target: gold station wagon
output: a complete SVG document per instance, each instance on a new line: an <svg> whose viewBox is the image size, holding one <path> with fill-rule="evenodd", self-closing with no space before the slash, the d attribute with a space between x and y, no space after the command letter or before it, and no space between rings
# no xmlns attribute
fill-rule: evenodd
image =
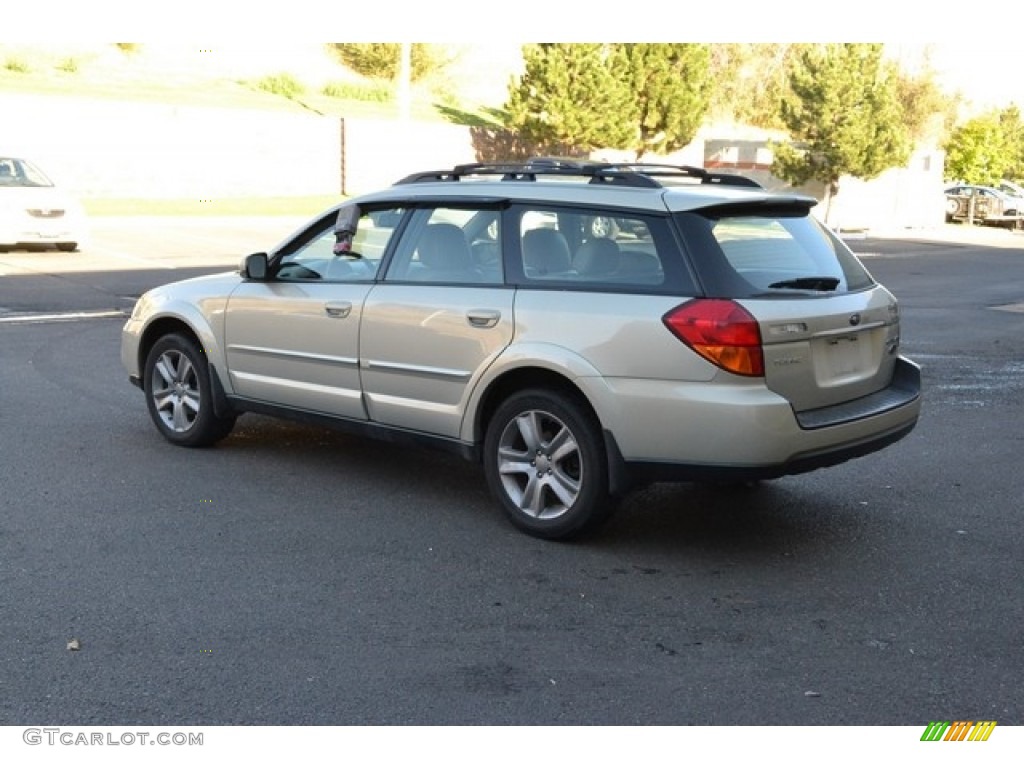
<svg viewBox="0 0 1024 768"><path fill-rule="evenodd" d="M227 436L239 415L248 412L321 422L374 437L403 438L448 449L482 465L489 488L512 523L534 536L563 540L597 528L625 492L639 484L665 480L756 480L815 470L876 451L910 434L920 415L920 368L900 355L899 305L837 237L811 215L814 198L766 192L750 179L681 166L534 159L523 163L476 164L414 174L381 191L348 200L317 217L268 253L249 254L238 271L159 286L141 297L123 330L122 359L131 381L143 389L152 420L165 439L182 446L207 446Z"/></svg>

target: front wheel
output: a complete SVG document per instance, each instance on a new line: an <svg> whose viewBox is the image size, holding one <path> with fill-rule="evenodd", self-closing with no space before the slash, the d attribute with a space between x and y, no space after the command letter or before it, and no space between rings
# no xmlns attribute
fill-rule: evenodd
<svg viewBox="0 0 1024 768"><path fill-rule="evenodd" d="M144 369L144 389L148 408L154 424L167 440L178 445L196 447L211 445L226 436L234 426L235 417L219 417L214 413L211 381L206 357L192 340L180 334L170 334L159 339L148 353Z"/></svg>
<svg viewBox="0 0 1024 768"><path fill-rule="evenodd" d="M502 403L489 422L484 443L485 474L490 488L513 524L531 535L546 539L565 540L593 531L609 516L614 503L609 494L608 472L604 444L597 423L590 413L570 397L558 392L545 390L528 390L512 396Z"/></svg>

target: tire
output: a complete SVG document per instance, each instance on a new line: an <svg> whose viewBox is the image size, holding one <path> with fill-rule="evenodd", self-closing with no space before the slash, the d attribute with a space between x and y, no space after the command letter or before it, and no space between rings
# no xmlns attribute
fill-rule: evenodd
<svg viewBox="0 0 1024 768"><path fill-rule="evenodd" d="M149 413L159 432L171 443L182 446L199 447L212 445L227 436L234 426L235 417L221 418L214 413L212 389L207 359L194 342L181 334L172 334L161 337L154 345L147 356L144 368L144 390Z"/></svg>
<svg viewBox="0 0 1024 768"><path fill-rule="evenodd" d="M603 216L595 216L587 223L587 229L589 237L596 238L615 238L619 233L619 227L614 218Z"/></svg>
<svg viewBox="0 0 1024 768"><path fill-rule="evenodd" d="M946 214L951 217L957 214L961 209L960 201L954 198L946 198Z"/></svg>
<svg viewBox="0 0 1024 768"><path fill-rule="evenodd" d="M78 247L78 243L74 242L62 242L57 244L58 250L64 252L72 252L76 251Z"/></svg>
<svg viewBox="0 0 1024 768"><path fill-rule="evenodd" d="M524 391L511 396L499 406L488 424L484 444L485 473L489 487L509 519L518 528L535 537L553 540L566 540L592 532L607 519L613 509L613 500L610 496L606 452L599 428L593 416L572 398L559 392L539 389Z"/></svg>

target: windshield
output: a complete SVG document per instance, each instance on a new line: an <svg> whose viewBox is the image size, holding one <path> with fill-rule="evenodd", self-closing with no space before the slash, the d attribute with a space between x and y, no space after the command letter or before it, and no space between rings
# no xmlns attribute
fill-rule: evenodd
<svg viewBox="0 0 1024 768"><path fill-rule="evenodd" d="M7 157L0 157L0 186L13 187L52 187L53 183L37 168L26 160Z"/></svg>

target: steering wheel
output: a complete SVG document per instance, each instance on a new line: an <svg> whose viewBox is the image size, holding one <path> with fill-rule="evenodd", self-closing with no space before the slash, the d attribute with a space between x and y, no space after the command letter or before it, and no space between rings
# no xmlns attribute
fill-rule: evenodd
<svg viewBox="0 0 1024 768"><path fill-rule="evenodd" d="M294 279L321 279L321 274L303 265L291 263L283 265L278 271L276 276L279 278Z"/></svg>

